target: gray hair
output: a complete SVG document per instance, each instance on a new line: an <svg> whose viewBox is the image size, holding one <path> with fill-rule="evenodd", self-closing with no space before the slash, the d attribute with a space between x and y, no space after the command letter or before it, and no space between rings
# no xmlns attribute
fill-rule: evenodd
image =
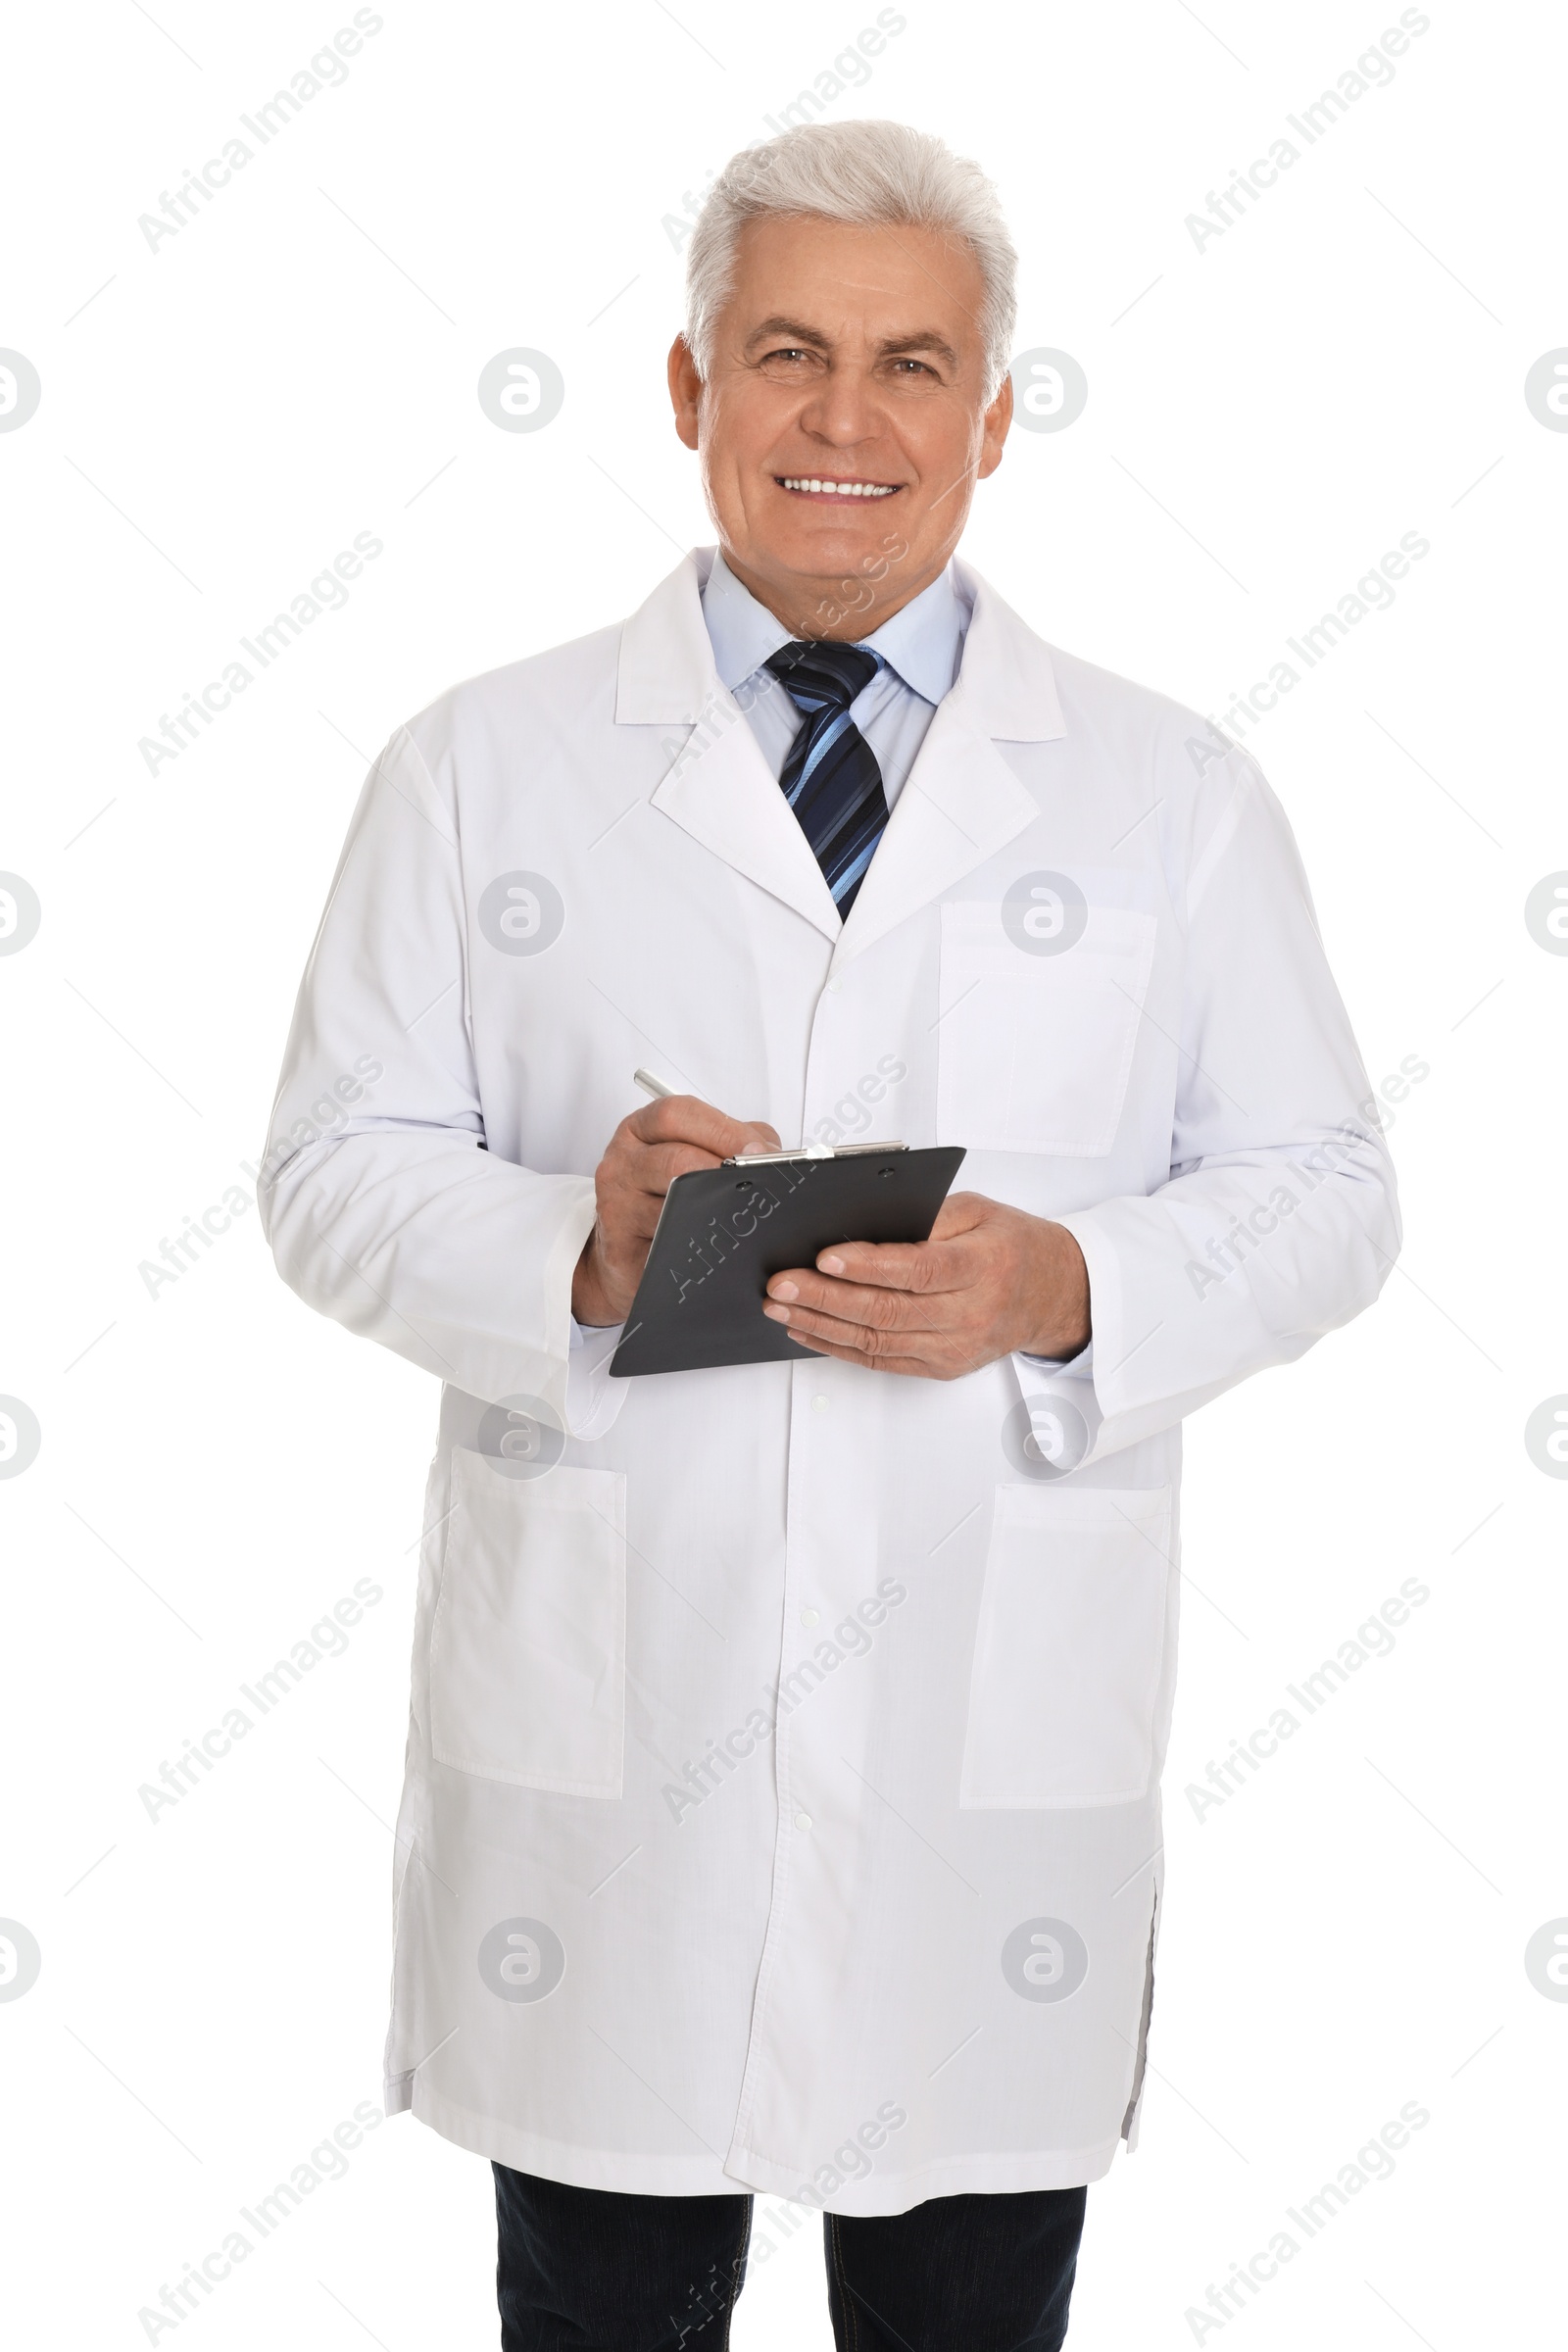
<svg viewBox="0 0 1568 2352"><path fill-rule="evenodd" d="M1007 370L1016 314L1016 256L994 185L974 162L956 156L939 137L891 121L856 121L833 124L806 122L732 157L709 191L687 256L687 341L704 378L710 370L717 318L732 289L738 234L748 221L767 215L813 216L862 225L904 225L935 230L967 243L979 266L983 288L977 319L983 345L986 403L994 399Z"/></svg>

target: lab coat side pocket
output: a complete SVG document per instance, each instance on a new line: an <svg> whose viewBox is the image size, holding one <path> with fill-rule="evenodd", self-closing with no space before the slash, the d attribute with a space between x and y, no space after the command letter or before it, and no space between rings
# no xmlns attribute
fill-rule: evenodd
<svg viewBox="0 0 1568 2352"><path fill-rule="evenodd" d="M1176 1572L1171 1548L1172 1495L1168 1485L1147 1490L1081 1489L1043 1483L997 1489L973 1660L959 1800L963 1809L1093 1807L1136 1801L1148 1794L1154 1776L1154 1743L1166 1633L1168 1584Z"/></svg>
<svg viewBox="0 0 1568 2352"><path fill-rule="evenodd" d="M435 1761L477 1776L563 1793L612 1798L622 1793L625 1662L625 1477L620 1472L557 1465L538 1478L510 1478L472 1449L455 1446L445 1553L430 1641L431 1751Z"/></svg>

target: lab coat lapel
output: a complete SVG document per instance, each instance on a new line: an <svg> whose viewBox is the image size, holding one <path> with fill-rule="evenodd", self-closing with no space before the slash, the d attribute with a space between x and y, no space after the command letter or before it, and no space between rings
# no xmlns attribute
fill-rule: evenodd
<svg viewBox="0 0 1568 2352"><path fill-rule="evenodd" d="M825 879L802 828L766 763L745 717L726 691L718 688L719 707L710 723L722 729L689 760L678 760L654 794L652 804L732 866L793 909L832 941L838 938L843 924Z"/></svg>
<svg viewBox="0 0 1568 2352"><path fill-rule="evenodd" d="M1039 815L1038 804L996 748L998 741L1042 741L1065 734L1048 650L991 588L961 565L959 578L974 600L957 681L938 708L916 760L900 794L835 950L834 966L841 966L1001 850Z"/></svg>
<svg viewBox="0 0 1568 2352"><path fill-rule="evenodd" d="M843 924L818 863L795 815L770 773L743 710L717 677L699 598L711 551L699 550L664 581L624 626L618 661L616 723L666 726L671 761L650 804L724 861L798 913L830 940L837 941Z"/></svg>

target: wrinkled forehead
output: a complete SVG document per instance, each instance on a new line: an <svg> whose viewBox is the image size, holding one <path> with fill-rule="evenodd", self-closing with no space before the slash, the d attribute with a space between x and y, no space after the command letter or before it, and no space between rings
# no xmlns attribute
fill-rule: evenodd
<svg viewBox="0 0 1568 2352"><path fill-rule="evenodd" d="M928 228L901 224L859 225L809 216L767 216L747 223L739 236L723 318L726 334L748 345L775 335L813 349L925 350L965 360L981 351L982 273L968 242Z"/></svg>

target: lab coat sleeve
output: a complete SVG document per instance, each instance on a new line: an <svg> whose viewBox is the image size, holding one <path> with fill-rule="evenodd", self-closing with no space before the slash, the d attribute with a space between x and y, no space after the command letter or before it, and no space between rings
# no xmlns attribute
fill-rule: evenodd
<svg viewBox="0 0 1568 2352"><path fill-rule="evenodd" d="M484 1400L536 1397L572 1429L571 1413L596 1412L602 1378L569 1382L571 1275L595 1214L591 1175L532 1172L484 1149L484 1124L470 1033L466 913L456 808L441 793L407 729L397 732L367 779L301 987L259 1187L260 1213L280 1273L307 1303Z"/></svg>
<svg viewBox="0 0 1568 2352"><path fill-rule="evenodd" d="M1145 1198L1115 1197L1060 1219L1078 1240L1089 1270L1093 1339L1090 1353L1052 1375L1018 1367L1026 1396L1048 1386L1080 1407L1091 1462L1170 1425L1255 1371L1298 1357L1319 1336L1350 1319L1377 1297L1401 1243L1394 1172L1350 1026L1322 949L1308 886L1284 810L1250 758L1232 750L1201 792L1185 881L1186 955L1170 1179Z"/></svg>

